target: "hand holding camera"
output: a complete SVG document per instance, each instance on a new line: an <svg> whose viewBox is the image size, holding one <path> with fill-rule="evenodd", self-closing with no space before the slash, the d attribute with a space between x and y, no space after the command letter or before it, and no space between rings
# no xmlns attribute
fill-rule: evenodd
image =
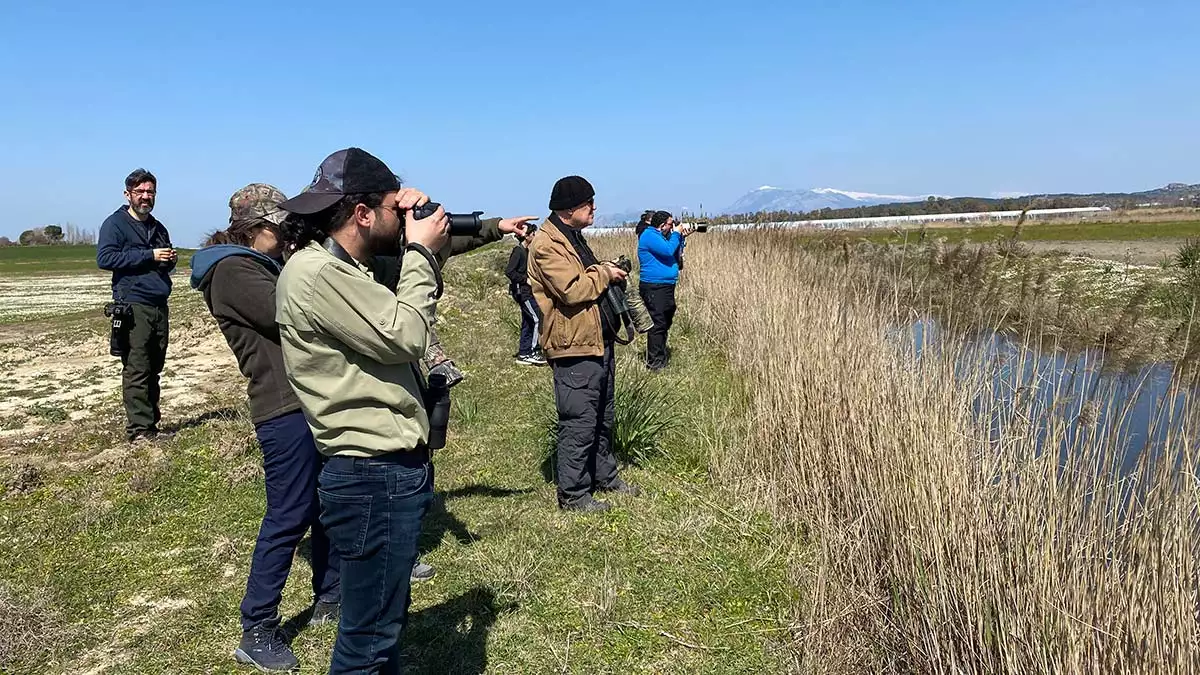
<svg viewBox="0 0 1200 675"><path fill-rule="evenodd" d="M449 236L449 217L439 204L431 213L425 214L419 208L410 212L410 217L406 219L406 237L408 242L422 245L432 252L438 251L447 243ZM429 198L422 196L427 203Z"/></svg>
<svg viewBox="0 0 1200 675"><path fill-rule="evenodd" d="M625 282L629 272L614 261L607 261L603 263L610 269L608 269L610 276L610 284L619 284Z"/></svg>
<svg viewBox="0 0 1200 675"><path fill-rule="evenodd" d="M428 195L414 188L402 188L397 192L396 199L396 206L401 211L407 211L426 204L430 201Z"/></svg>
<svg viewBox="0 0 1200 675"><path fill-rule="evenodd" d="M177 256L177 252L171 248L157 248L153 250L153 260L157 262L168 262L176 260Z"/></svg>

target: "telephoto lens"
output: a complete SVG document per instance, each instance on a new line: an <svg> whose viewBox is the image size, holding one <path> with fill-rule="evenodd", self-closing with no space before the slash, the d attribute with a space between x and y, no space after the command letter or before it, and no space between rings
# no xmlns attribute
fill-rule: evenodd
<svg viewBox="0 0 1200 675"><path fill-rule="evenodd" d="M426 407L430 430L427 445L430 450L436 450L444 448L448 429L450 410L450 390L444 375L438 374L430 374L428 380L428 390L426 394Z"/></svg>
<svg viewBox="0 0 1200 675"><path fill-rule="evenodd" d="M470 214L457 214L447 212L451 236L478 236L482 228L481 216L484 211L476 211ZM415 220L423 219L432 215L441 205L434 202L429 202L424 205L413 208L410 212Z"/></svg>

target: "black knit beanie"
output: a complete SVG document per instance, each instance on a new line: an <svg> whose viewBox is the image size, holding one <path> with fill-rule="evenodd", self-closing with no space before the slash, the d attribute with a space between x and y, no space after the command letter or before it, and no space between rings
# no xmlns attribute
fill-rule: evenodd
<svg viewBox="0 0 1200 675"><path fill-rule="evenodd" d="M592 199L595 195L594 189L588 181L580 176L570 176L559 179L554 185L549 203L550 210L557 211L571 209L579 206Z"/></svg>

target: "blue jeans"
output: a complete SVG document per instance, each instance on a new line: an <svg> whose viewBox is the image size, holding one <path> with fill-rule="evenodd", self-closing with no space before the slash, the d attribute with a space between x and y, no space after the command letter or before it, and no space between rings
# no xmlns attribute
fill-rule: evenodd
<svg viewBox="0 0 1200 675"><path fill-rule="evenodd" d="M341 619L329 670L330 675L349 673L400 674L400 638L407 621L410 598L410 576L417 554L422 521L432 501L434 472L427 451L400 451L374 458L330 457L320 475L321 520L341 559L342 594Z"/></svg>
<svg viewBox="0 0 1200 675"><path fill-rule="evenodd" d="M319 502L317 496L317 478L323 459L317 450L307 422L299 410L261 422L254 427L262 450L266 492L266 510L255 546L245 595L241 604L242 628L247 631L256 626L278 624L282 594L297 548L305 533L311 529L312 553L311 557L313 594L317 600L336 601L340 598L339 561L319 520Z"/></svg>

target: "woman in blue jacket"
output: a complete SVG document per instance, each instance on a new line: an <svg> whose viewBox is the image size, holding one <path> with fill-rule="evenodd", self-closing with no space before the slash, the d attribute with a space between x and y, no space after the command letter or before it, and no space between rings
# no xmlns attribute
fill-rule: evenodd
<svg viewBox="0 0 1200 675"><path fill-rule="evenodd" d="M643 229L638 238L638 253L640 272L639 293L654 322L654 326L647 335L647 367L654 372L668 366L670 355L667 346L668 333L672 324L676 309L675 290L679 275L681 257L685 236L690 234L690 228L677 227L672 215L665 211L656 211L651 218L649 227Z"/></svg>

